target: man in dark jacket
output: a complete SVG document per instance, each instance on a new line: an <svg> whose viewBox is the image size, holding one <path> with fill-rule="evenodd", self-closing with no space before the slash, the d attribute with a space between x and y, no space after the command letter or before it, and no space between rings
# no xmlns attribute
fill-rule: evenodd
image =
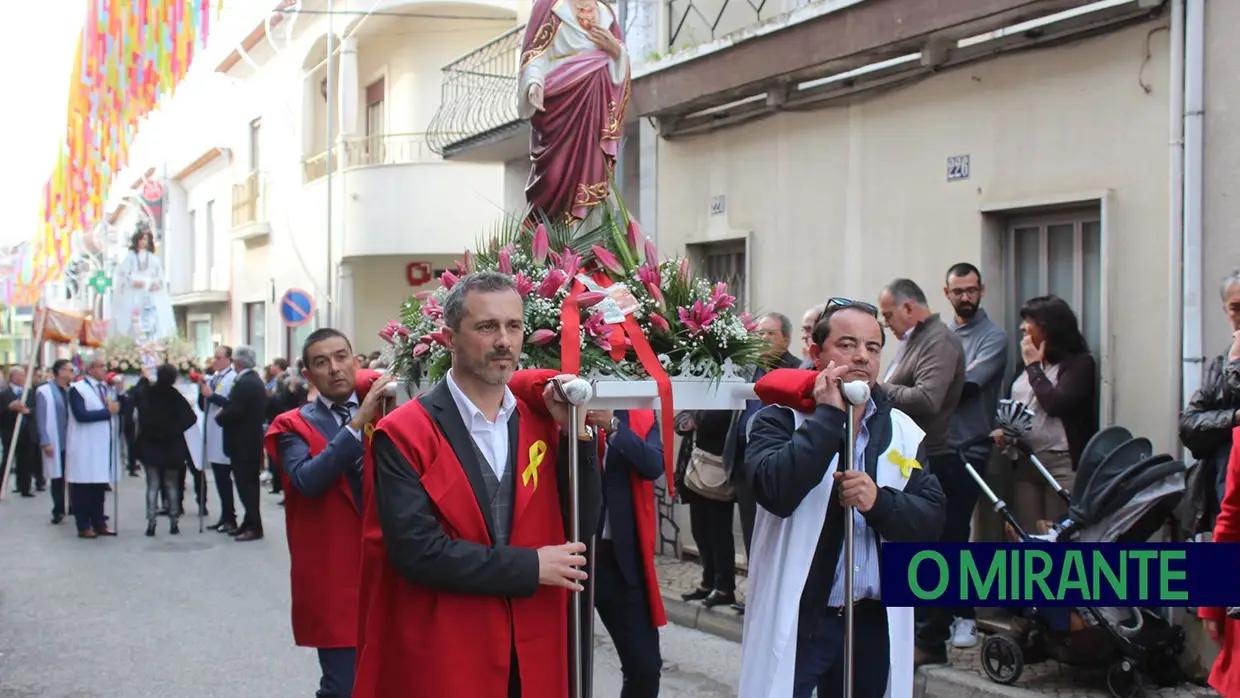
<svg viewBox="0 0 1240 698"><path fill-rule="evenodd" d="M255 370L256 358L254 349L240 345L233 352L233 364L237 372L237 378L216 419L223 431L223 448L230 461L238 495L245 509L244 521L234 534L236 541L243 542L261 539L263 535L260 507L260 489L259 478L264 456L263 446L267 399L265 383ZM210 389L208 385L204 391L205 397L210 398Z"/></svg>
<svg viewBox="0 0 1240 698"><path fill-rule="evenodd" d="M745 410L734 413L732 424L726 438L723 455L725 468L728 472L735 487L745 549L748 558L751 543L756 507L753 494L743 475L743 468L737 463L744 458L746 446L746 431L752 418L762 406L761 400L753 399L747 401ZM788 351L791 339L792 327L791 320L781 313L770 313L759 318L756 329L758 336L771 344L767 356L776 362L776 368L797 368L801 361ZM766 369L758 368L752 380L757 381L766 373ZM744 613L744 604L738 603L732 607L740 613Z"/></svg>
<svg viewBox="0 0 1240 698"><path fill-rule="evenodd" d="M752 419L744 470L761 509L754 535L765 543L790 526L822 527L813 550L790 550L783 565L812 556L807 568L798 568L804 579L787 569L766 569L765 559L755 559L750 578L750 604L764 604L764 612L753 616L754 629L747 627L742 659L741 693L791 684L791 698L808 698L816 687L820 696L838 694L844 639L842 554L845 512L855 516L855 697L882 698L891 672L894 696L912 691L912 657L897 657L898 665L890 664L888 610L881 604L880 541L936 541L945 516L945 498L936 478L923 468L908 468L908 475L891 474L888 454L915 455L918 463L926 462L922 436L909 417L895 409L881 389L875 388L856 428L856 463L846 472L836 472L837 458L844 453L848 414L839 386L841 381L864 380L874 386L884 339L874 306L834 298L813 330L814 357L819 373L813 392L816 408L807 416L785 407L767 406ZM780 661L765 642L792 630L781 625L779 609L791 604L799 607L795 645L784 650L792 661ZM824 502L818 486L829 476L834 480ZM778 667L795 663L795 677L781 676ZM902 637L912 634L912 616L900 631ZM875 481L896 482L881 487Z"/></svg>
<svg viewBox="0 0 1240 698"><path fill-rule="evenodd" d="M12 457L15 479L15 491L23 497L34 497L33 487L37 472L41 478L41 472L34 409L36 402L35 390L26 385L26 370L20 367L12 367L8 374L8 386L0 392L0 438L4 439L0 450L6 461L0 461L0 481L2 481L9 454L8 450L13 449ZM13 438L19 415L23 415L18 438L14 443Z"/></svg>

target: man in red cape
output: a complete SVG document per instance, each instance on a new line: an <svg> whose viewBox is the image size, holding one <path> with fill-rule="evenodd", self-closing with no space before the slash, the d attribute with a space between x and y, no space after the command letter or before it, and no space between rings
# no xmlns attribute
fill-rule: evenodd
<svg viewBox="0 0 1240 698"><path fill-rule="evenodd" d="M614 644L620 661L623 680L620 698L652 698L658 695L662 665L658 629L667 622L653 557L658 534L653 482L664 474L663 447L653 410L604 411L590 410L587 422L604 432L606 439L598 444L603 467L603 517L597 532L594 565L591 571L594 588L594 605Z"/></svg>
<svg viewBox="0 0 1240 698"><path fill-rule="evenodd" d="M317 648L322 672L318 698L350 698L356 657L362 526L362 469L366 431L374 425L389 377L359 369L348 338L336 329L322 328L308 336L302 351L303 375L317 390L317 399L276 417L265 436L265 447L274 462L279 464L286 491L284 507L291 568L292 627L297 646Z"/></svg>
<svg viewBox="0 0 1240 698"><path fill-rule="evenodd" d="M354 698L568 698L568 592L582 590L584 543L568 543L567 447L579 449L579 525L586 536L599 522L600 483L594 440L585 425L586 410L580 410L578 423L569 425L567 406L554 398L553 371L523 371L514 375L524 333L523 303L510 276L484 271L459 280L443 305L443 334L452 356L452 369L433 389L380 420L367 458L362 562L360 640Z"/></svg>

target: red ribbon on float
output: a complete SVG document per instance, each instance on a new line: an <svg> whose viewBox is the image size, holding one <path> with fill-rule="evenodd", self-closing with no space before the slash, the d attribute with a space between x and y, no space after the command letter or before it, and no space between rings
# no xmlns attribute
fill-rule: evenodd
<svg viewBox="0 0 1240 698"><path fill-rule="evenodd" d="M665 466L668 496L674 496L674 470L673 447L674 441L672 388L670 379L633 315L626 314L624 323L611 325L611 357L618 362L624 358L626 335L633 348L641 366L655 380L660 402L660 426ZM565 373L576 374L580 369L580 353L581 326L578 296L587 289L579 280L574 279L572 289L562 305L561 316L561 370ZM600 286L607 289L614 283L603 272L596 272L591 277Z"/></svg>

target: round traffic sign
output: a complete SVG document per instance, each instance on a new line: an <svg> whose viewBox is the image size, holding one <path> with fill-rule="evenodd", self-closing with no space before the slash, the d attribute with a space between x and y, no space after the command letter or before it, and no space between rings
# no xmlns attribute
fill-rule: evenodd
<svg viewBox="0 0 1240 698"><path fill-rule="evenodd" d="M279 308L281 318L285 325L291 327L297 327L309 323L313 318L315 310L313 299L309 293L301 289L290 289L282 296Z"/></svg>

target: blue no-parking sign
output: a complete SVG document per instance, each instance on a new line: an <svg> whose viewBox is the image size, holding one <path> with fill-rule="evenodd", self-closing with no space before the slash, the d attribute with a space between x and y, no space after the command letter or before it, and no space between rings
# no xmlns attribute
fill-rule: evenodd
<svg viewBox="0 0 1240 698"><path fill-rule="evenodd" d="M309 323L313 318L315 311L313 299L309 293L301 289L289 289L282 297L279 307L281 318L285 325L291 327L298 327Z"/></svg>

